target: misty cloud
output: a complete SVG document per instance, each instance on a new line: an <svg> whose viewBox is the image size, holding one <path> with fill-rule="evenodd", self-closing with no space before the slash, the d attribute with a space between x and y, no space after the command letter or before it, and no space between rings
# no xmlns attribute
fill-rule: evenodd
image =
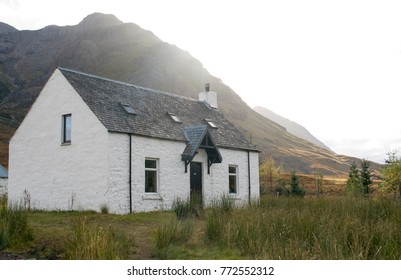
<svg viewBox="0 0 401 280"><path fill-rule="evenodd" d="M389 139L373 138L347 139L330 139L324 140L324 143L337 153L354 157L363 158L380 163L384 163L384 161L387 157L386 153L393 150L401 150L401 137Z"/></svg>
<svg viewBox="0 0 401 280"><path fill-rule="evenodd" d="M18 0L0 0L0 5L3 5L13 10L17 10L20 6L20 4Z"/></svg>

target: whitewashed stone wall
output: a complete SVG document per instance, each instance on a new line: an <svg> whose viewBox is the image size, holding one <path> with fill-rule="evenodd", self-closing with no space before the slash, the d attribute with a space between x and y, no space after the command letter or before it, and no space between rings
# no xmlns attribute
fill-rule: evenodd
<svg viewBox="0 0 401 280"><path fill-rule="evenodd" d="M186 145L184 142L164 141L157 139L134 136L132 138L132 194L133 212L164 210L171 209L174 198L181 198L185 199L189 196L190 188L190 172L185 173L185 164L181 159L181 155ZM206 153L203 149L199 149L197 154L193 161L202 163L202 168L203 196L205 205L209 205L213 200L229 194L228 181L228 165L234 165L238 166L238 194L229 196L235 200L237 205L249 203L248 155L246 151L226 149L220 149L220 150L223 158L223 162L218 164L213 164L210 169L210 174L207 174L207 157ZM157 193L145 193L145 158L150 158L157 159L159 163L159 189ZM250 152L251 176L251 199L256 200L259 198L259 190L258 153L254 152ZM126 193L126 190L122 190L121 193ZM115 181L119 179L113 179L110 181Z"/></svg>
<svg viewBox="0 0 401 280"><path fill-rule="evenodd" d="M133 211L136 212L162 210L167 210L171 209L172 204L175 198L187 198L189 194L189 172L185 174L184 163L181 159L181 155L185 148L186 144L182 142L169 141L151 138L132 136L132 191ZM159 188L157 193L145 193L145 158L157 159L159 164L159 172L158 176L159 182Z"/></svg>
<svg viewBox="0 0 401 280"><path fill-rule="evenodd" d="M202 162L203 186L203 195L205 206L210 205L215 199L219 199L225 195L233 199L237 206L247 204L249 201L249 187L248 164L248 155L246 151L228 149L220 148L219 150L223 159L222 163L213 164L210 169L210 174L207 174L207 155L205 151L201 149L193 160L195 162ZM259 190L258 153L250 152L251 176L251 200L255 200L259 199ZM229 165L236 165L238 168L238 179L237 194L229 194L229 182L228 169Z"/></svg>
<svg viewBox="0 0 401 280"><path fill-rule="evenodd" d="M106 196L106 205L108 208L110 213L114 213L125 214L130 212L129 197L129 144L130 146L129 140L130 136L126 134L116 133L109 133L108 154L108 178Z"/></svg>
<svg viewBox="0 0 401 280"><path fill-rule="evenodd" d="M105 195L107 191L108 156L107 152L108 142L108 132L58 70L57 69L29 111L27 116L10 141L9 174L9 182L8 189L10 202L16 203L24 199L24 191L29 194L31 208L50 210L73 210L90 209L99 211L102 204L106 204ZM64 114L72 114L72 145L61 145L62 118Z"/></svg>
<svg viewBox="0 0 401 280"><path fill-rule="evenodd" d="M0 178L0 196L2 196L2 195L7 193L7 191L8 179L6 178Z"/></svg>

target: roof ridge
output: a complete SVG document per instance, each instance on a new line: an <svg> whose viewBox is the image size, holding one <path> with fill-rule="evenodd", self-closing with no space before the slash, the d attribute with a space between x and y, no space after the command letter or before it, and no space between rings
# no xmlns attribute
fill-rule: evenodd
<svg viewBox="0 0 401 280"><path fill-rule="evenodd" d="M129 83L116 80L109 78L104 77L75 70L62 67L57 67L59 70L73 73L93 78L111 82L127 86L132 87L143 90L148 91L155 93L167 95L193 101L197 102L201 102L204 103L204 102L197 99L184 96L172 93L154 89L136 85L134 84Z"/></svg>

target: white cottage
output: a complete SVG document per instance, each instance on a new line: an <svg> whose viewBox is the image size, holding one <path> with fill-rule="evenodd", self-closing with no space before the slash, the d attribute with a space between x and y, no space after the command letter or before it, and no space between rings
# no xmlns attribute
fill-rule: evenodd
<svg viewBox="0 0 401 280"><path fill-rule="evenodd" d="M62 68L58 68L46 84L10 142L9 169L9 200L13 202L20 201L24 195L29 194L31 207L48 210L100 210L104 205L113 213L124 213L170 209L175 198L185 199L195 193L200 194L205 205L225 194L239 203L245 203L259 198L258 150L218 111L216 94L206 88L198 100L141 87Z"/></svg>

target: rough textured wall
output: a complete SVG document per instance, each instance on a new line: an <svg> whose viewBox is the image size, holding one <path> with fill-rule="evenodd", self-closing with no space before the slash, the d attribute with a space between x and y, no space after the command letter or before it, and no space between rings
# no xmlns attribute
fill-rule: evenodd
<svg viewBox="0 0 401 280"><path fill-rule="evenodd" d="M179 197L185 199L188 197L190 190L190 174L188 165L188 173L185 173L185 166L183 161L181 161L181 155L185 148L186 144L181 142L165 141L150 138L134 136L132 140L132 190L133 212L164 210L171 209L174 199ZM249 194L248 165L248 156L246 151L226 149L221 148L220 151L223 158L223 162L218 164L213 164L210 169L210 174L207 174L207 157L206 153L203 149L199 149L197 154L193 161L202 163L203 196L205 205L209 205L214 199L218 199L223 195L228 195L229 191L228 186L228 165L238 165L238 191L237 195L229 195L235 200L237 205L248 203ZM150 158L157 159L159 163L159 188L157 193L145 193L145 158ZM251 193L252 199L259 199L259 191L258 153L250 152L251 174Z"/></svg>
<svg viewBox="0 0 401 280"><path fill-rule="evenodd" d="M126 134L116 133L109 133L108 150L108 177L106 197L106 205L111 213L125 214L130 212L129 203L129 140L130 136Z"/></svg>
<svg viewBox="0 0 401 280"><path fill-rule="evenodd" d="M222 164L213 164L210 169L210 174L207 174L207 156L205 150L200 150L198 154L193 161L202 162L203 172L203 191L204 201L207 206L215 199L218 199L224 195L227 195L235 201L236 205L243 205L249 203L249 187L248 164L248 155L246 151L219 148L220 152L223 158ZM258 153L252 152L250 153L251 175L251 199L259 199L259 178ZM229 194L229 180L228 169L229 165L233 165L237 166L237 183L238 181L237 190L237 194Z"/></svg>
<svg viewBox="0 0 401 280"><path fill-rule="evenodd" d="M107 154L108 134L105 128L89 109L80 97L66 81L57 69L54 74L44 88L10 142L9 179L9 201L14 202L26 199L28 193L31 208L51 210L71 210L90 209L99 211L101 205L106 203L105 199L107 179ZM72 114L72 140L70 145L61 145L62 118L64 114Z"/></svg>
<svg viewBox="0 0 401 280"><path fill-rule="evenodd" d="M165 210L170 209L174 199L179 197L186 198L189 193L189 173L184 173L184 164L181 160L181 154L185 148L186 144L182 142L169 141L150 138L133 136L132 141L132 189L133 211L136 212L146 211ZM159 164L159 171L158 175L159 183L159 188L157 193L145 193L145 158L157 159Z"/></svg>
<svg viewBox="0 0 401 280"><path fill-rule="evenodd" d="M0 178L0 196L6 193L7 193L7 191L8 179L6 178Z"/></svg>

